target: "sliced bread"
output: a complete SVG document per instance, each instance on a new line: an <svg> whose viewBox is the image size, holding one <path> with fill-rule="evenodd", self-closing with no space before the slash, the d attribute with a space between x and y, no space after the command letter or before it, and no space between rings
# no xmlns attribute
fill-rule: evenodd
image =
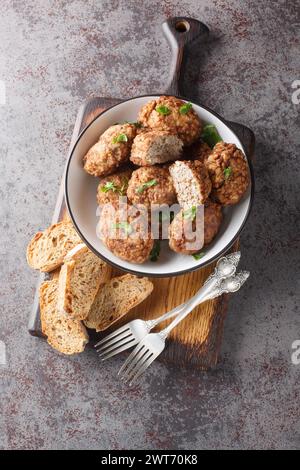
<svg viewBox="0 0 300 470"><path fill-rule="evenodd" d="M52 225L43 232L38 232L32 239L27 248L27 261L30 267L37 269L43 272L49 272L57 268L62 264L67 253L78 244L82 241L81 240L76 231L71 221L63 221Z"/></svg>
<svg viewBox="0 0 300 470"><path fill-rule="evenodd" d="M58 294L57 309L62 315L66 315L79 320L84 320L88 315L90 309L100 285L111 278L111 267L98 257L83 244L78 245L67 254L59 275L58 286Z"/></svg>
<svg viewBox="0 0 300 470"><path fill-rule="evenodd" d="M87 318L84 322L87 327L101 331L105 330L131 310L131 309L139 304L149 296L153 289L153 285L151 281L146 278L139 278L131 274L127 274L122 276L114 278L102 285L100 287L94 301Z"/></svg>
<svg viewBox="0 0 300 470"><path fill-rule="evenodd" d="M81 322L70 318L60 314L57 309L57 302L58 282L57 278L52 280L42 283L40 287L40 309L41 315L42 331L47 337L47 342L55 349L62 353L70 355L82 352L89 339L86 329Z"/></svg>

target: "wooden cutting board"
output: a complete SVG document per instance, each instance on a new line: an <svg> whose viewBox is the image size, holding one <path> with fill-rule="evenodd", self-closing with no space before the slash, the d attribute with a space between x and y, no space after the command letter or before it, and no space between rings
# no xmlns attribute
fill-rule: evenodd
<svg viewBox="0 0 300 470"><path fill-rule="evenodd" d="M226 315L228 296L224 295L216 299L208 301L198 307L172 331L168 341L168 346L163 354L159 356L159 360L170 362L180 365L191 366L201 369L207 369L216 365L221 344L224 321ZM153 278L154 290L151 296L143 303L134 309L120 321L114 325L113 329L134 318L140 318L145 319L154 318L162 314L189 299L202 285L215 266L214 264L192 273L170 278ZM78 113L71 141L70 150L74 144L79 134L101 111L119 102L117 99L96 97L89 100L81 107ZM31 335L42 337L38 296L38 290L41 283L50 277L46 274L41 274L38 283L29 323L29 331ZM230 125L243 144L248 155L252 158L254 150L254 135L252 131L243 125L231 122ZM68 216L64 199L63 179L54 212L52 223L55 223ZM94 344L96 339L100 340L105 334L96 334L93 330L89 330L90 340L90 345ZM230 251L237 251L239 244L237 240ZM114 270L112 275L120 275L124 272ZM51 277L57 276L57 273L51 273ZM160 328L166 326L162 324ZM106 334L112 330L107 330Z"/></svg>

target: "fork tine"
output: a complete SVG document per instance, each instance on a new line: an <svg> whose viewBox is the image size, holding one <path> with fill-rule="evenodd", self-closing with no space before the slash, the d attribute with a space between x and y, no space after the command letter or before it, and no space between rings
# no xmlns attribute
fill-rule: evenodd
<svg viewBox="0 0 300 470"><path fill-rule="evenodd" d="M117 354L130 348L134 346L138 343L138 340L136 340L133 338L128 342L124 343L123 342L121 346L115 349L112 349L109 353L102 356L102 358L100 355L101 361L103 361L112 357Z"/></svg>
<svg viewBox="0 0 300 470"><path fill-rule="evenodd" d="M96 348L104 343L109 340L118 335L124 331L128 329L129 331L130 329L130 327L126 324L113 332L107 336L97 343L96 343L94 347Z"/></svg>
<svg viewBox="0 0 300 470"><path fill-rule="evenodd" d="M133 379L139 372L147 362L153 355L153 352L149 350L147 350L147 354L144 355L136 365L125 378L125 382L130 383L131 383Z"/></svg>
<svg viewBox="0 0 300 470"><path fill-rule="evenodd" d="M129 383L130 386L139 378L157 357L157 356L153 354L149 356L147 362L146 360L143 364L133 377L131 375L131 379Z"/></svg>
<svg viewBox="0 0 300 470"><path fill-rule="evenodd" d="M132 333L129 329L129 331L125 331L116 337L113 338L109 341L105 343L96 350L101 354L105 354L107 351L107 349L109 349L114 346L115 348L118 343L123 343L124 341L133 337Z"/></svg>
<svg viewBox="0 0 300 470"><path fill-rule="evenodd" d="M99 353L99 357L101 358L105 356L111 352L126 344L130 343L135 340L135 337L131 335L126 337L122 340L118 342L112 344L112 345L105 349L100 351ZM133 345L137 344L138 343L134 343ZM127 346L130 347L132 346Z"/></svg>
<svg viewBox="0 0 300 470"><path fill-rule="evenodd" d="M145 354L147 354L147 350L143 344L141 348L139 351L132 359L128 365L122 376L124 380L131 374L131 372L135 367L138 362L142 359Z"/></svg>
<svg viewBox="0 0 300 470"><path fill-rule="evenodd" d="M124 363L120 369L118 373L118 375L121 375L123 371L127 368L128 364L133 360L140 350L144 348L144 345L138 344L134 350L133 350Z"/></svg>

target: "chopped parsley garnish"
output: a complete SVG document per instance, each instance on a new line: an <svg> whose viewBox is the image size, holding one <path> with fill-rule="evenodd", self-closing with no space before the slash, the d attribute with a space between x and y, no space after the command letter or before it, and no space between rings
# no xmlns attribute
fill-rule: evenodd
<svg viewBox="0 0 300 470"><path fill-rule="evenodd" d="M124 177L122 185L118 190L119 194L123 196L124 194L125 196L127 191L128 185L128 180L129 179L125 178Z"/></svg>
<svg viewBox="0 0 300 470"><path fill-rule="evenodd" d="M193 220L195 219L197 210L196 206L192 206L192 207L188 209L183 212L183 218L186 219L194 221Z"/></svg>
<svg viewBox="0 0 300 470"><path fill-rule="evenodd" d="M128 180L125 178L124 178L122 186L118 186L113 182L107 181L104 186L100 187L101 191L107 193L108 191L112 191L122 196L125 195L128 187Z"/></svg>
<svg viewBox="0 0 300 470"><path fill-rule="evenodd" d="M117 190L117 186L112 182L106 182L105 185L100 188L102 192L107 193L109 191L111 191L116 192Z"/></svg>
<svg viewBox="0 0 300 470"><path fill-rule="evenodd" d="M226 168L223 171L225 179L227 179L231 176L232 172L232 168L230 166Z"/></svg>
<svg viewBox="0 0 300 470"><path fill-rule="evenodd" d="M172 112L171 111L168 107L164 105L159 105L161 106L157 106L155 110L160 114L164 115L168 115Z"/></svg>
<svg viewBox="0 0 300 470"><path fill-rule="evenodd" d="M160 253L160 244L159 240L156 240L154 243L153 247L150 253L150 259L152 262L156 262L158 260Z"/></svg>
<svg viewBox="0 0 300 470"><path fill-rule="evenodd" d="M121 222L112 224L112 227L118 229L122 229L127 235L131 234L133 230L130 224L130 223L126 222Z"/></svg>
<svg viewBox="0 0 300 470"><path fill-rule="evenodd" d="M191 256L193 256L195 260L199 260L206 254L203 252L199 252L201 253L196 253Z"/></svg>
<svg viewBox="0 0 300 470"><path fill-rule="evenodd" d="M221 141L222 141L222 139L219 134L215 126L211 124L206 124L203 128L202 134L201 136L202 140L206 143L212 148L213 148L215 144Z"/></svg>
<svg viewBox="0 0 300 470"><path fill-rule="evenodd" d="M189 102L181 106L179 110L180 114L184 114L183 115L188 113L192 108L192 104Z"/></svg>
<svg viewBox="0 0 300 470"><path fill-rule="evenodd" d="M123 142L127 142L128 140L127 135L123 133L120 134L116 136L112 139L112 143L114 144Z"/></svg>
<svg viewBox="0 0 300 470"><path fill-rule="evenodd" d="M153 179L149 181L144 183L136 189L136 191L138 194L142 194L147 188L157 185L158 183L156 179Z"/></svg>

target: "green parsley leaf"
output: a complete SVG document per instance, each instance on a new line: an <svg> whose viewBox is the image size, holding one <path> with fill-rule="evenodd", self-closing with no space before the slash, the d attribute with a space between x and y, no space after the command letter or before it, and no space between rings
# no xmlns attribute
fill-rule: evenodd
<svg viewBox="0 0 300 470"><path fill-rule="evenodd" d="M101 187L101 191L106 193L111 190L114 192L116 192L117 188L113 182L106 182L104 186Z"/></svg>
<svg viewBox="0 0 300 470"><path fill-rule="evenodd" d="M168 107L164 105L159 105L161 106L157 106L155 110L160 114L164 115L168 115L172 112L171 111Z"/></svg>
<svg viewBox="0 0 300 470"><path fill-rule="evenodd" d="M158 259L160 254L160 250L161 248L159 240L156 240L150 253L150 259L152 262L156 262Z"/></svg>
<svg viewBox="0 0 300 470"><path fill-rule="evenodd" d="M157 185L158 183L156 179L153 179L149 181L144 183L136 189L136 191L138 194L142 194L144 191L146 189L153 186Z"/></svg>
<svg viewBox="0 0 300 470"><path fill-rule="evenodd" d="M195 260L199 260L206 254L203 252L199 252L201 253L196 253L191 256L193 256Z"/></svg>
<svg viewBox="0 0 300 470"><path fill-rule="evenodd" d="M126 222L121 222L112 224L112 227L118 229L122 229L127 235L131 234L133 230L131 226L128 222L124 221Z"/></svg>
<svg viewBox="0 0 300 470"><path fill-rule="evenodd" d="M223 171L225 179L227 179L231 176L232 172L232 168L230 166L226 168Z"/></svg>
<svg viewBox="0 0 300 470"><path fill-rule="evenodd" d="M203 128L202 134L201 136L202 140L206 143L212 148L213 148L215 144L221 141L222 141L222 139L219 134L215 126L211 124L206 124Z"/></svg>
<svg viewBox="0 0 300 470"><path fill-rule="evenodd" d="M192 104L189 102L181 106L179 110L180 114L183 114L184 115L188 113L192 108Z"/></svg>
<svg viewBox="0 0 300 470"><path fill-rule="evenodd" d="M122 185L118 190L119 194L123 196L124 195L126 195L127 190L128 186L128 182L129 182L127 178L124 178L123 181Z"/></svg>
<svg viewBox="0 0 300 470"><path fill-rule="evenodd" d="M193 220L195 219L197 210L196 206L192 206L192 207L188 209L183 212L183 218L186 219L194 221Z"/></svg>
<svg viewBox="0 0 300 470"><path fill-rule="evenodd" d="M122 196L125 195L128 187L128 179L124 178L122 185L123 186L118 186L113 182L107 181L104 186L101 187L101 191L106 193L109 191L117 192L118 193Z"/></svg>
<svg viewBox="0 0 300 470"><path fill-rule="evenodd" d="M112 139L112 143L114 144L123 142L127 142L128 140L127 135L123 133L120 134L116 136Z"/></svg>

